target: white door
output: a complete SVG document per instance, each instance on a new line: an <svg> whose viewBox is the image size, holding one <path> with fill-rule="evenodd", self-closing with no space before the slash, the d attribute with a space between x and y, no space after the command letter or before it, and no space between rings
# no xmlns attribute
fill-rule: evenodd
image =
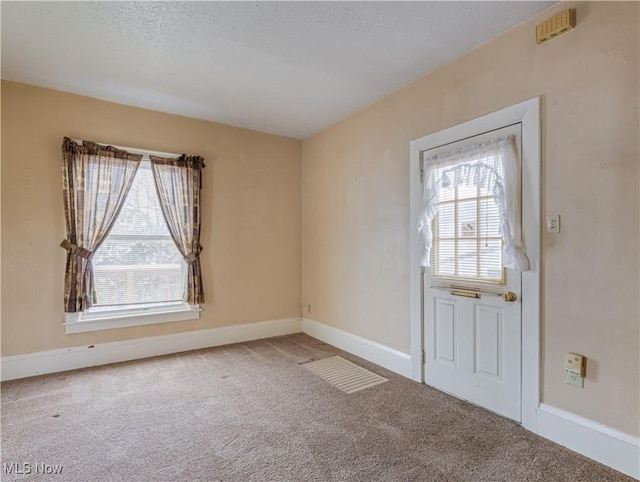
<svg viewBox="0 0 640 482"><path fill-rule="evenodd" d="M501 252L503 242L500 236L498 209L490 191L466 184L439 189L439 210L433 222L433 241L430 267L425 268L423 282L424 358L425 382L429 385L516 421L521 422L521 275L517 271L503 268ZM521 150L521 125L516 124L511 126L440 148L451 150L478 143L492 136L516 135L517 151Z"/></svg>

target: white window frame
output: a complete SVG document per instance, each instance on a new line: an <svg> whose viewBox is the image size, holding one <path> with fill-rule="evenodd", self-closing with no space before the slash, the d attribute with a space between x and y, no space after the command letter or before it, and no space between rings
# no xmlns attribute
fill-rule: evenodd
<svg viewBox="0 0 640 482"><path fill-rule="evenodd" d="M171 302L164 304L159 303L155 306L151 307L91 312L65 313L64 325L66 334L71 334L155 324L193 320L199 319L201 310L199 305L190 305L184 302ZM154 151L115 145L108 143L98 143L108 145L128 152L141 155L147 159L152 156L175 158L181 154ZM74 139L75 142L82 142Z"/></svg>
<svg viewBox="0 0 640 482"><path fill-rule="evenodd" d="M117 314L110 312L86 314L82 313L66 313L64 325L66 334L70 334L104 330L138 326L199 319L201 310L198 305L190 305L182 303L173 308L169 305L161 305L155 308L151 308L135 310L129 310L125 313L121 312Z"/></svg>

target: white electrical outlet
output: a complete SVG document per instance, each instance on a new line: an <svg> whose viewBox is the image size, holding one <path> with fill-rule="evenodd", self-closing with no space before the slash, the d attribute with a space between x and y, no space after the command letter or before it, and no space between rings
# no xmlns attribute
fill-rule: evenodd
<svg viewBox="0 0 640 482"><path fill-rule="evenodd" d="M567 384L581 388L584 388L584 378L567 373L566 376L566 382Z"/></svg>
<svg viewBox="0 0 640 482"><path fill-rule="evenodd" d="M546 218L547 233L550 234L559 234L560 232L560 216L556 214L557 215L547 215Z"/></svg>
<svg viewBox="0 0 640 482"><path fill-rule="evenodd" d="M565 363L565 378L567 384L581 388L584 388L584 378L586 375L586 357L580 354L574 353L565 353L564 359Z"/></svg>

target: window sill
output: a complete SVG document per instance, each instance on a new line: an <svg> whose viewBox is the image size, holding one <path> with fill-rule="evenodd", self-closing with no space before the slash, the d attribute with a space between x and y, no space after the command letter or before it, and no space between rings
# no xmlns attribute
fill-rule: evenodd
<svg viewBox="0 0 640 482"><path fill-rule="evenodd" d="M201 309L197 306L193 306L184 309L174 310L131 313L124 315L111 316L107 315L99 317L94 316L74 321L67 320L63 323L66 334L71 334L122 328L154 324L192 320L199 319Z"/></svg>

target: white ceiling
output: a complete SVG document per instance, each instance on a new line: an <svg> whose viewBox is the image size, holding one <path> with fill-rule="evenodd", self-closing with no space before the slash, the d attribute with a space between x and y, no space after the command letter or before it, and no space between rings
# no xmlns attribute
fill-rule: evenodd
<svg viewBox="0 0 640 482"><path fill-rule="evenodd" d="M556 2L1 2L2 32L1 78L130 105L234 125L301 139L326 127L534 15Z"/></svg>

